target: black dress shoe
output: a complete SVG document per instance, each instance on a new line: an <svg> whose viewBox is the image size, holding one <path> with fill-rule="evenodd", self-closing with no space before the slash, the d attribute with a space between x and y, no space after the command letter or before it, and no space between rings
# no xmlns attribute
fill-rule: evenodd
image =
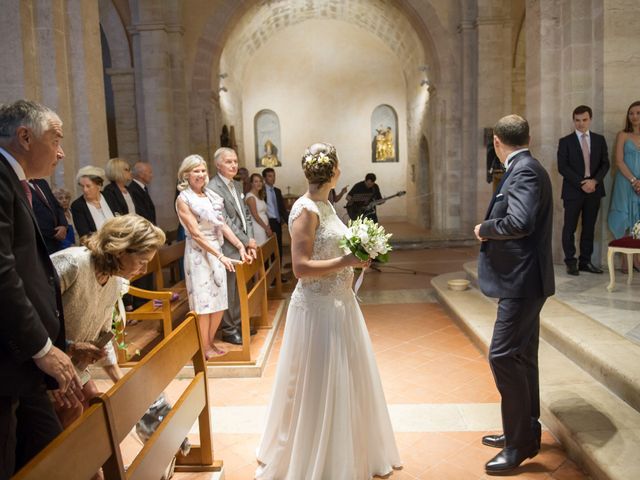
<svg viewBox="0 0 640 480"><path fill-rule="evenodd" d="M488 475L501 474L510 471L518 467L525 459L535 457L539 451L538 445L533 445L529 447L520 449L511 447L503 448L495 457L485 464L485 470Z"/></svg>
<svg viewBox="0 0 640 480"><path fill-rule="evenodd" d="M567 274L577 276L579 275L579 272L578 267L576 263L568 263L566 266L566 268Z"/></svg>
<svg viewBox="0 0 640 480"><path fill-rule="evenodd" d="M604 271L590 263L591 262L583 264L580 264L579 269L581 271L583 271L596 274L602 274L603 272Z"/></svg>
<svg viewBox="0 0 640 480"><path fill-rule="evenodd" d="M499 435L487 435L482 437L482 444L488 446L495 448L504 448L505 444L505 437L504 433Z"/></svg>
<svg viewBox="0 0 640 480"><path fill-rule="evenodd" d="M233 333L235 334L226 335L222 335L222 340L225 342L236 345L242 345L243 341L241 335L237 333Z"/></svg>

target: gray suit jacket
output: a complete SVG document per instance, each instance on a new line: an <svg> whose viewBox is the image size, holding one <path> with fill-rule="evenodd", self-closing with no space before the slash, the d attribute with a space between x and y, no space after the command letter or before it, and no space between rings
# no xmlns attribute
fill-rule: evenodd
<svg viewBox="0 0 640 480"><path fill-rule="evenodd" d="M251 238L253 238L253 229L249 211L244 201L242 192L243 190L240 182L234 181L236 192L242 210L240 212L231 192L219 175L215 175L206 186L222 197L224 201L224 212L226 222L242 243L247 246ZM224 255L230 258L240 259L239 251L229 242L225 241L222 250ZM246 231L243 227L241 215L244 215L246 226Z"/></svg>

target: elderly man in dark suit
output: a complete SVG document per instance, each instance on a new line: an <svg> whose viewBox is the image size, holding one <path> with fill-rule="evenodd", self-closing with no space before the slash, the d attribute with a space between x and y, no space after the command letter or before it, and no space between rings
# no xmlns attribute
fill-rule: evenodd
<svg viewBox="0 0 640 480"><path fill-rule="evenodd" d="M52 392L57 401L69 405L81 399L81 384L70 359L64 352L64 334L58 280L31 208L32 194L27 179L50 176L59 160L64 156L61 146L62 135L62 122L53 111L34 102L21 100L9 105L0 106L0 307L3 317L0 327L0 435L2 442L0 457L0 479L7 479L41 450L62 430L46 391L47 385L57 389Z"/></svg>
<svg viewBox="0 0 640 480"><path fill-rule="evenodd" d="M248 258L241 258L240 252L229 242L225 242L222 247L223 255L231 259L250 261L257 258L257 245L253 235L253 231L250 214L245 203L242 184L234 179L238 171L238 162L237 155L233 149L221 146L214 154L214 161L218 174L212 178L208 184L208 188L220 195L224 201L224 212L227 223L246 248ZM224 314L222 324L222 341L238 345L242 345L240 307L235 272L227 272L228 308Z"/></svg>
<svg viewBox="0 0 640 480"><path fill-rule="evenodd" d="M149 194L148 190L148 186L151 182L153 177L153 170L150 164L146 162L139 161L134 164L132 174L132 181L126 186L131 196L135 206L136 213L145 218L156 226L156 212L154 203Z"/></svg>
<svg viewBox="0 0 640 480"><path fill-rule="evenodd" d="M28 181L32 192L32 205L34 213L49 254L54 253L62 249L62 241L66 238L68 225L63 209L53 194L49 185L45 179L33 179Z"/></svg>
<svg viewBox="0 0 640 480"><path fill-rule="evenodd" d="M603 180L610 167L606 142L603 136L590 131L592 112L590 107L582 105L575 108L573 112L574 132L560 139L557 153L558 169L563 178L562 197L564 208L564 223L562 233L562 243L567 271L571 275L577 275L582 271L599 274L604 273L600 268L592 264L591 258L593 250L594 231L601 200L605 195ZM576 250L574 234L580 217L582 221L579 260L575 258Z"/></svg>
<svg viewBox="0 0 640 480"><path fill-rule="evenodd" d="M481 242L478 270L480 288L485 295L499 298L497 316L489 352L489 360L497 387L501 395L502 422L504 434L484 436L482 444L503 449L485 467L487 474L499 474L516 468L523 461L536 455L539 450L541 437L538 368L539 314L546 300L555 290L551 247L553 202L550 178L545 169L529 152L529 126L526 120L516 115L509 115L499 120L494 129L494 146L499 159L505 165L506 171L489 207L484 221L475 227L475 235Z"/></svg>

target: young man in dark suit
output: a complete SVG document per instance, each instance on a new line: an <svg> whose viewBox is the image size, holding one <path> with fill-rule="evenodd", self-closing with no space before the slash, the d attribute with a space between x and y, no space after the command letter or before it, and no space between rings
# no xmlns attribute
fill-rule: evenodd
<svg viewBox="0 0 640 480"><path fill-rule="evenodd" d="M261 172L264 180L267 208L267 212L269 220L270 229L276 234L281 264L283 256L282 235L282 225L288 223L288 213L285 206L283 197L280 189L275 186L276 174L274 168L268 167Z"/></svg>
<svg viewBox="0 0 640 480"><path fill-rule="evenodd" d="M484 436L482 443L502 450L484 466L488 474L499 474L516 468L523 461L536 455L539 451L541 438L538 367L539 314L546 300L555 290L551 248L553 200L550 178L545 169L529 152L529 126L526 120L516 115L510 115L499 120L494 129L493 141L497 156L505 166L506 172L490 204L484 221L475 227L474 233L481 242L478 269L480 288L485 295L499 298L497 316L489 352L489 360L497 387L501 395L501 409L504 434Z"/></svg>
<svg viewBox="0 0 640 480"><path fill-rule="evenodd" d="M574 132L560 139L557 153L558 169L563 178L562 197L564 208L564 223L562 233L562 243L567 271L571 275L578 275L580 271L600 274L604 272L592 263L591 258L593 251L594 231L601 200L605 195L603 180L609 168L607 145L604 136L589 131L593 113L590 107L582 105L575 108L573 112ZM575 259L576 249L574 236L580 216L582 220L579 260Z"/></svg>
<svg viewBox="0 0 640 480"><path fill-rule="evenodd" d="M61 147L62 123L54 112L34 102L21 100L9 105L0 106L0 308L3 318L0 324L0 437L0 479L7 479L41 450L62 430L46 390L47 386L54 389L53 396L59 403L71 405L82 399L80 381L69 358L64 352L65 342L58 280L31 208L32 195L27 179L49 177L64 154Z"/></svg>

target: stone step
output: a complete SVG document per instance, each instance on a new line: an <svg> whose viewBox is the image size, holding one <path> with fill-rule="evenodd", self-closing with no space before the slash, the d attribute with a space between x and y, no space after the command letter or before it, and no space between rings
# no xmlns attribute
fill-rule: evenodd
<svg viewBox="0 0 640 480"><path fill-rule="evenodd" d="M640 412L640 346L555 297L551 297L547 301L541 313L541 329L540 334L543 339L560 351L597 380L611 390L635 409ZM463 267L468 277L476 286L477 282L477 262L467 262Z"/></svg>
<svg viewBox="0 0 640 480"><path fill-rule="evenodd" d="M562 443L570 456L587 470L592 477L599 480L626 480L640 478L640 462L638 458L638 447L640 440L640 413L608 388L596 378L581 368L561 350L555 348L545 339L541 339L539 353L541 412L543 423ZM459 325L485 354L491 339L496 313L496 303L486 297L474 287L461 292L449 290L447 286L448 279L465 278L466 272L457 272L438 276L431 282L441 302L450 312ZM554 308L547 309L546 304L542 314L549 315L554 312Z"/></svg>

